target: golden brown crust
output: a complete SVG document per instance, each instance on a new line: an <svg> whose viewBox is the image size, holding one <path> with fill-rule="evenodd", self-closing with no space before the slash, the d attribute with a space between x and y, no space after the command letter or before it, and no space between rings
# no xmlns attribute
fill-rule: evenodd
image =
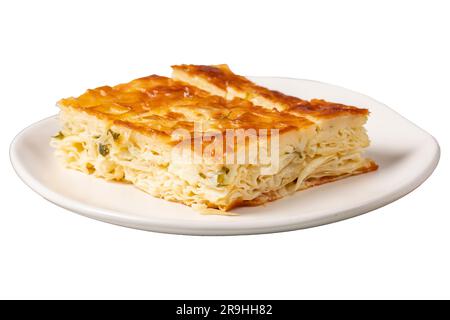
<svg viewBox="0 0 450 320"><path fill-rule="evenodd" d="M308 127L314 123L301 116L292 117L283 113L264 109L242 99L237 98L230 101L220 97L211 95L204 91L192 86L164 77L153 75L112 87L106 86L88 90L77 98L62 99L57 103L62 107L68 107L86 112L99 118L108 120L117 125L125 126L145 134L155 134L169 136L176 129L183 129L194 132L194 121L202 122L205 130L223 132L227 129L278 129L282 132Z"/></svg>
<svg viewBox="0 0 450 320"><path fill-rule="evenodd" d="M225 91L230 88L236 91L245 92L246 98L250 100L254 97L259 97L272 102L276 109L291 112L300 115L308 115L320 118L326 118L348 114L353 115L368 115L368 110L336 103L330 102L323 100L315 99L308 101L295 97L287 95L277 91L268 89L264 87L257 85L245 77L234 74L226 64L212 66L194 65L181 65L171 66L175 70L181 71L192 77L197 77L205 80L209 83Z"/></svg>

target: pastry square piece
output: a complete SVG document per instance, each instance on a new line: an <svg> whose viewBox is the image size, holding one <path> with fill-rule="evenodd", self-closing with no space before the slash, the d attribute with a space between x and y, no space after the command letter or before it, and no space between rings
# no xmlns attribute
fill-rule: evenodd
<svg viewBox="0 0 450 320"><path fill-rule="evenodd" d="M105 86L87 91L79 97L59 100L61 129L51 140L56 155L66 167L109 180L128 182L156 197L178 202L198 208L213 208L225 211L237 206L256 205L277 199L308 187L376 169L376 164L362 156L362 150L370 144L363 126L367 118L367 110L314 100L309 102L257 86L245 78L235 75L225 66L183 66L175 66L173 79L154 75L111 87Z"/></svg>

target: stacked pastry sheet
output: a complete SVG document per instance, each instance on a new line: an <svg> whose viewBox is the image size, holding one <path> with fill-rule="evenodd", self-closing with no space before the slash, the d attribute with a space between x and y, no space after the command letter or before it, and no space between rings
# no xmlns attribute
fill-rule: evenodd
<svg viewBox="0 0 450 320"><path fill-rule="evenodd" d="M111 87L105 86L87 91L79 97L59 100L61 129L51 140L57 156L66 167L109 180L128 182L156 197L178 202L198 208L213 208L225 211L237 206L256 205L275 200L306 188L354 175L376 170L377 166L373 161L364 157L363 152L370 142L364 127L369 110L320 100L307 101L259 86L244 77L236 75L225 65L210 66L174 65L172 78L153 75Z"/></svg>

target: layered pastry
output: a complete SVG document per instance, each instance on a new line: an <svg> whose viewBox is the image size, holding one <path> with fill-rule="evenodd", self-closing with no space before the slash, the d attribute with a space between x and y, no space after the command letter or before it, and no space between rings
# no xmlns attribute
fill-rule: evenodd
<svg viewBox="0 0 450 320"><path fill-rule="evenodd" d="M197 208L212 208L225 211L237 206L257 205L283 197L312 186L375 170L377 164L363 156L363 150L370 144L364 126L368 116L368 110L317 100L307 101L258 86L244 77L233 74L226 65L212 66L175 65L172 79L155 75L134 80L128 83L88 90L80 96L59 100L61 129L51 140L56 155L66 167L105 179L127 182L156 197L178 202Z"/></svg>

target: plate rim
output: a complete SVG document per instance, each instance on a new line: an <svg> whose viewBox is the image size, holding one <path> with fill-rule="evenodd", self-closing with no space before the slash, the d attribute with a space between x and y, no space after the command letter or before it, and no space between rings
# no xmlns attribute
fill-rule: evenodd
<svg viewBox="0 0 450 320"><path fill-rule="evenodd" d="M390 193L348 209L335 211L331 210L322 216L305 221L292 221L268 219L258 222L257 226L250 226L235 228L223 227L223 223L208 225L209 221L203 221L183 220L183 226L177 225L176 220L170 219L141 218L126 216L117 211L90 205L77 201L53 191L35 179L29 174L15 151L15 147L26 132L45 123L56 119L57 115L47 117L29 125L16 134L10 145L9 152L11 165L18 176L28 187L48 201L58 206L86 217L116 225L148 231L174 234L193 235L239 235L262 234L298 230L332 223L355 217L384 206L401 198L414 190L427 180L439 163L440 155L440 147L436 138L432 135L385 104L367 95L343 87L314 80L285 77L274 77L248 77L254 79L262 78L312 82L333 87L374 101L413 126L430 139L433 144L435 151L427 166L423 168L421 174L416 176L413 180ZM255 224L254 220L246 224Z"/></svg>

